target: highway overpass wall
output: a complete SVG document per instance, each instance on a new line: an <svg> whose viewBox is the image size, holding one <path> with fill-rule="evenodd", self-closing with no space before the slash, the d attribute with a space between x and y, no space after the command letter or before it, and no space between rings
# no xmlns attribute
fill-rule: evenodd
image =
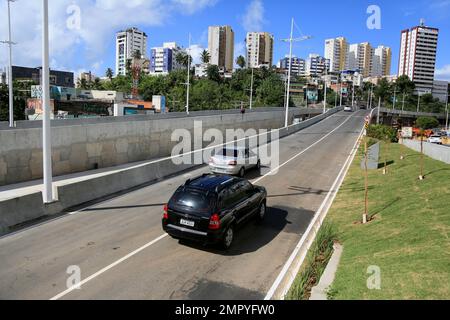
<svg viewBox="0 0 450 320"><path fill-rule="evenodd" d="M243 115L236 111L206 111L194 112L188 117L184 114L153 115L153 116L70 120L52 121L52 143L53 175L57 176L80 172L169 156L173 147L179 142L171 142L171 135L174 129L184 128L189 130L193 135L194 121L203 121L203 131L213 128L217 128L223 132L227 129L275 129L284 125L285 112L283 108L263 108L256 111L247 113ZM17 129L0 128L0 186L38 179L42 178L42 131L40 122L20 122ZM304 109L292 109L290 116L291 124L294 117L304 116L308 118L313 115L320 114L320 110Z"/></svg>
<svg viewBox="0 0 450 320"><path fill-rule="evenodd" d="M444 162L448 164L450 164L450 147L424 142L423 144L424 150L424 154L436 160ZM405 140L404 139L403 144L411 149L416 151L419 152L421 151L420 141L412 140Z"/></svg>

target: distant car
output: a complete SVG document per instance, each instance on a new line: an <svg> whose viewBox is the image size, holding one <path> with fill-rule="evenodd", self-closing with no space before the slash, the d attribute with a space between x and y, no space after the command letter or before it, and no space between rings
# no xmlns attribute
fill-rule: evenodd
<svg viewBox="0 0 450 320"><path fill-rule="evenodd" d="M439 135L433 135L429 137L427 141L430 143L442 145L442 137Z"/></svg>
<svg viewBox="0 0 450 320"><path fill-rule="evenodd" d="M233 175L237 175L240 177L244 177L246 171L255 168L259 170L261 166L261 162L258 156L252 151L248 148L232 147L226 147L221 149L210 159L209 164L210 169L212 173L220 174Z"/></svg>
<svg viewBox="0 0 450 320"><path fill-rule="evenodd" d="M183 239L208 244L219 244L224 249L230 248L233 242L236 227L254 217L260 220L264 219L266 212L266 204L267 192L264 187L254 186L245 179L222 175L206 174L195 179L186 181L184 185L179 187L164 208L162 223L162 229L175 239Z"/></svg>
<svg viewBox="0 0 450 320"><path fill-rule="evenodd" d="M360 108L362 110L366 110L367 108L367 106L365 105L360 105L359 109Z"/></svg>
<svg viewBox="0 0 450 320"><path fill-rule="evenodd" d="M353 110L351 106L345 106L344 109L345 112L352 112Z"/></svg>

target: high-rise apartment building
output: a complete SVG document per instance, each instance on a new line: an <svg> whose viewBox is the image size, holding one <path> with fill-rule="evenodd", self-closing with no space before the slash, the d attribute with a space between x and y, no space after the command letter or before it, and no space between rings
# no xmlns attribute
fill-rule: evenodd
<svg viewBox="0 0 450 320"><path fill-rule="evenodd" d="M246 62L247 60L247 67L251 68L270 67L273 65L273 50L274 40L273 35L266 32L249 32L246 37L247 55Z"/></svg>
<svg viewBox="0 0 450 320"><path fill-rule="evenodd" d="M121 31L116 34L116 75L126 75L126 68L127 60L131 59L134 53L138 51L140 52L142 58L147 57L147 37L146 33L141 31L136 28L130 28L126 30Z"/></svg>
<svg viewBox="0 0 450 320"><path fill-rule="evenodd" d="M306 62L304 59L296 57L293 56L290 60L288 56L279 61L278 66L280 69L289 70L290 62L291 60L292 62L291 74L297 76L306 76Z"/></svg>
<svg viewBox="0 0 450 320"><path fill-rule="evenodd" d="M392 56L392 52L391 48L381 45L373 50L372 63L372 68L370 74L371 77L382 77L389 76L391 73Z"/></svg>
<svg viewBox="0 0 450 320"><path fill-rule="evenodd" d="M323 57L317 54L310 54L306 62L306 75L310 76L311 77L319 77L324 75L328 73L329 71L330 64L330 60L326 59Z"/></svg>
<svg viewBox="0 0 450 320"><path fill-rule="evenodd" d="M436 61L436 57L438 41L439 29L425 26L423 19L420 25L409 29L403 30L401 33L401 41L398 76L407 75L416 85L416 91L432 93Z"/></svg>
<svg viewBox="0 0 450 320"><path fill-rule="evenodd" d="M339 72L348 69L348 59L349 45L347 41L344 37L337 37L339 38L325 40L325 52L324 57L330 61L330 72Z"/></svg>
<svg viewBox="0 0 450 320"><path fill-rule="evenodd" d="M162 47L156 47L151 49L150 58L150 74L155 75L164 75L174 70L181 69L182 67L176 60L176 56L179 52L183 51L175 42L171 42L169 43L164 43Z"/></svg>
<svg viewBox="0 0 450 320"><path fill-rule="evenodd" d="M374 51L370 43L366 42L365 43L353 44L349 45L348 58L348 63L347 68L351 70L359 70L363 77L367 77L371 76L372 64L372 60Z"/></svg>
<svg viewBox="0 0 450 320"><path fill-rule="evenodd" d="M234 65L234 32L230 26L210 26L208 32L208 49L210 56L210 64L218 66L221 71L226 72L232 72Z"/></svg>

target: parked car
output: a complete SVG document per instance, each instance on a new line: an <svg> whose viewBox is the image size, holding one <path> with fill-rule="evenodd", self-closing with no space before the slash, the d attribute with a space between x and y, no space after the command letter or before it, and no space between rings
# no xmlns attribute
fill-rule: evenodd
<svg viewBox="0 0 450 320"><path fill-rule="evenodd" d="M353 110L354 109L350 106L345 106L344 109L345 112L352 112Z"/></svg>
<svg viewBox="0 0 450 320"><path fill-rule="evenodd" d="M248 148L232 147L227 147L222 149L221 149L210 159L209 164L210 169L212 173L231 175L237 175L240 177L244 177L246 171L256 167L259 170L261 166L261 162L258 156L252 151Z"/></svg>
<svg viewBox="0 0 450 320"><path fill-rule="evenodd" d="M222 175L206 174L195 179L186 181L184 185L179 187L164 208L162 227L169 235L176 239L185 239L207 244L220 244L222 248L229 249L233 242L236 227L253 217L257 217L260 221L265 218L266 212L266 203L267 193L265 187L254 186L245 179Z"/></svg>
<svg viewBox="0 0 450 320"><path fill-rule="evenodd" d="M430 143L442 145L442 137L439 135L433 135L429 137L427 141Z"/></svg>

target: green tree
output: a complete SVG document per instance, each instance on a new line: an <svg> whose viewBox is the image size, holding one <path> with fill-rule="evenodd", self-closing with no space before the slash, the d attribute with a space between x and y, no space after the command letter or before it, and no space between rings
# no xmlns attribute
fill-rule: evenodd
<svg viewBox="0 0 450 320"><path fill-rule="evenodd" d="M25 120L26 96L28 95L20 91L19 87L14 86L14 99L13 103L14 113L14 120L16 121ZM0 83L0 121L9 121L9 93L8 86Z"/></svg>
<svg viewBox="0 0 450 320"><path fill-rule="evenodd" d="M439 126L439 122L436 118L432 117L419 117L416 121L416 126L422 130L426 130L435 128Z"/></svg>
<svg viewBox="0 0 450 320"><path fill-rule="evenodd" d="M202 63L207 64L210 62L210 55L208 51L207 50L203 50L201 54L201 59Z"/></svg>
<svg viewBox="0 0 450 320"><path fill-rule="evenodd" d="M374 93L377 100L381 98L381 103L383 104L387 101L390 96L390 85L387 79L384 78L380 80L378 84L374 90Z"/></svg>
<svg viewBox="0 0 450 320"><path fill-rule="evenodd" d="M207 77L210 80L219 83L221 82L221 78L220 73L218 66L214 65L209 65L211 66L208 66L206 71Z"/></svg>
<svg viewBox="0 0 450 320"><path fill-rule="evenodd" d="M106 73L105 72L106 77L110 80L112 80L112 79L114 75L113 70L111 68L107 68Z"/></svg>
<svg viewBox="0 0 450 320"><path fill-rule="evenodd" d="M241 55L236 59L236 64L242 69L246 66L246 62L245 58Z"/></svg>

